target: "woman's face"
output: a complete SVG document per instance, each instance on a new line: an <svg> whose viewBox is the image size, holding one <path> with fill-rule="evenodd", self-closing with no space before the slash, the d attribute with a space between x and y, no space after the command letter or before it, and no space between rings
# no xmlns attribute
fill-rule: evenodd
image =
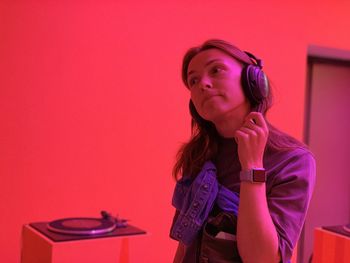
<svg viewBox="0 0 350 263"><path fill-rule="evenodd" d="M227 54L217 49L210 49L201 52L192 58L189 64L187 74L187 81L191 94L191 99L197 111L201 117L209 121L216 122L223 118L244 112L250 107L248 100L245 98L241 84L241 80L242 64Z"/></svg>

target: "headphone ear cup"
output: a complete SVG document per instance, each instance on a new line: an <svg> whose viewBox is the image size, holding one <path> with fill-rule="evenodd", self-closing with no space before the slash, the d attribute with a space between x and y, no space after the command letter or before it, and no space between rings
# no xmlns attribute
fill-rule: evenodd
<svg viewBox="0 0 350 263"><path fill-rule="evenodd" d="M269 90L269 86L267 77L260 67L253 65L248 65L243 68L241 77L243 89L245 94L249 100L253 105L254 106L259 104L268 96Z"/></svg>

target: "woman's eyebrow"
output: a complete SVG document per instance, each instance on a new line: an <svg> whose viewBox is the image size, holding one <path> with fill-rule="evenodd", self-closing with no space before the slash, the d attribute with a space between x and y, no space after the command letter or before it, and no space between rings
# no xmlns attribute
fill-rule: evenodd
<svg viewBox="0 0 350 263"><path fill-rule="evenodd" d="M218 59L213 59L209 61L203 66L206 67L211 64L215 62L220 61L222 62L224 60ZM192 74L196 72L193 70L192 70L187 74L187 78L188 77Z"/></svg>

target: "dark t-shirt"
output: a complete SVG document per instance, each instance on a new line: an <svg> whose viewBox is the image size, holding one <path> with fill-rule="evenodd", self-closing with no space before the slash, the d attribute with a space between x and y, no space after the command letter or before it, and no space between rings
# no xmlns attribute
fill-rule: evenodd
<svg viewBox="0 0 350 263"><path fill-rule="evenodd" d="M278 151L267 149L264 154L263 165L267 172L266 191L267 201L270 214L277 231L282 262L288 262L298 239L302 228L315 183L315 159L310 151L301 147L285 151ZM217 157L213 161L217 168L217 181L232 191L240 193L240 182L239 173L241 169L237 151L237 145L234 139L221 138L219 142L219 149ZM185 248L185 254L183 262L196 262L196 252L200 243L201 234L197 238L190 246Z"/></svg>

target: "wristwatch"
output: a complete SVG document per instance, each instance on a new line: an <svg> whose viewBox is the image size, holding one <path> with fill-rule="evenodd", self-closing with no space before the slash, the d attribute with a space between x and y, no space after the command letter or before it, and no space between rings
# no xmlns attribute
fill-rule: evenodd
<svg viewBox="0 0 350 263"><path fill-rule="evenodd" d="M263 168L256 168L249 170L240 172L240 179L241 181L245 181L253 183L262 183L266 182L266 170Z"/></svg>

